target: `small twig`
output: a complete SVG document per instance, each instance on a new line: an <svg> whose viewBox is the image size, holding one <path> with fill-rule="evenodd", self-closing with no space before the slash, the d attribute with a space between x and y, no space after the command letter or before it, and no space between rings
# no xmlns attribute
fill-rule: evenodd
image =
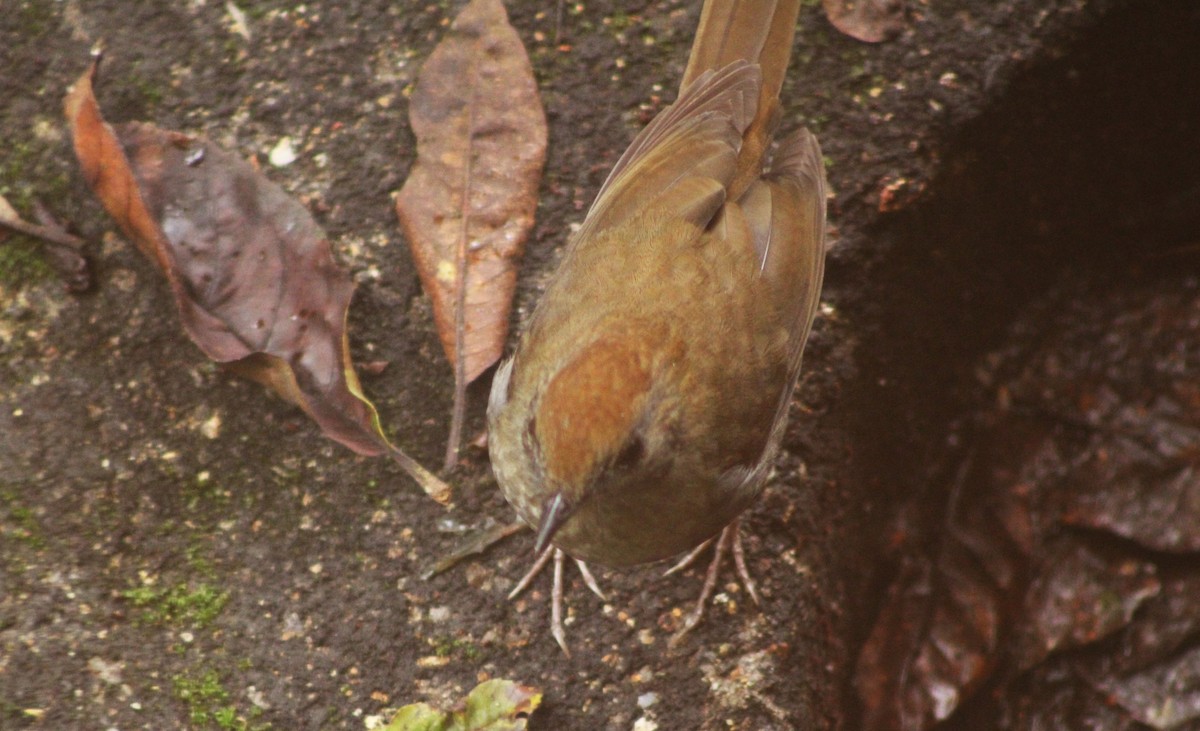
<svg viewBox="0 0 1200 731"><path fill-rule="evenodd" d="M71 249L79 252L86 243L82 238L72 235L60 227L31 223L18 218L12 218L5 216L0 216L0 226L14 232L42 240L46 242Z"/></svg>
<svg viewBox="0 0 1200 731"><path fill-rule="evenodd" d="M421 573L421 579L427 580L454 567L463 560L471 556L478 555L502 540L527 527L523 522L518 521L504 525L499 525L473 535L449 554L440 559Z"/></svg>
<svg viewBox="0 0 1200 731"><path fill-rule="evenodd" d="M68 232L65 226L55 219L40 202L34 200L34 211L39 223L35 224L22 219L4 198L0 196L0 227L41 241L47 245L46 250L52 263L70 290L78 292L89 289L91 285L91 274L83 250L86 245L85 240Z"/></svg>
<svg viewBox="0 0 1200 731"><path fill-rule="evenodd" d="M447 472L457 466L461 445L463 424L466 418L467 398L463 359L456 350L455 379L455 386L449 433L444 461L443 470ZM462 349L462 337L456 337L459 343L458 350ZM464 332L465 328L459 327L458 332Z"/></svg>

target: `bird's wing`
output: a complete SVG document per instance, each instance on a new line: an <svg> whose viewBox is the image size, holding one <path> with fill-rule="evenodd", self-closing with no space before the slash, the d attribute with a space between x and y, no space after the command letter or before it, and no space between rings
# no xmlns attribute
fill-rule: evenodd
<svg viewBox="0 0 1200 731"><path fill-rule="evenodd" d="M634 140L619 160L602 187L575 240L583 243L590 236L617 225L648 209L659 197L668 194L673 186L685 179L696 177L712 178L725 186L733 176L743 133L755 115L760 77L758 67L738 61L718 71L704 74L682 92L678 100L658 115Z"/></svg>
<svg viewBox="0 0 1200 731"><path fill-rule="evenodd" d="M776 154L769 173L751 187L739 202L750 229L759 263L764 296L770 297L787 331L788 377L779 403L767 452L772 452L782 437L791 392L799 374L803 353L817 309L822 285L826 248L825 241L826 191L823 158L816 138L806 130L799 130L783 141Z"/></svg>

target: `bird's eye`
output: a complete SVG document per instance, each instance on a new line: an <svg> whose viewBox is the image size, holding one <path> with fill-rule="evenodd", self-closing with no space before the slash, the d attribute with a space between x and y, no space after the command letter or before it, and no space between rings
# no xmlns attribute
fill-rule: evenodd
<svg viewBox="0 0 1200 731"><path fill-rule="evenodd" d="M645 453L645 446L644 441L640 435L634 434L625 444L614 458L611 464L612 468L617 469L628 469L637 465L642 459Z"/></svg>

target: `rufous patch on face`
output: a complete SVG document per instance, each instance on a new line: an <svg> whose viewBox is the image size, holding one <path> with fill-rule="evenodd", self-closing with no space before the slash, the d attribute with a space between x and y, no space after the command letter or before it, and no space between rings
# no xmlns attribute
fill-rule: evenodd
<svg viewBox="0 0 1200 731"><path fill-rule="evenodd" d="M649 352L643 339L648 333L626 333L605 335L586 347L553 378L542 397L536 419L537 438L542 448L547 476L565 487L582 487L581 483L601 461L611 457L626 441L641 415L652 380L651 365L645 354Z"/></svg>

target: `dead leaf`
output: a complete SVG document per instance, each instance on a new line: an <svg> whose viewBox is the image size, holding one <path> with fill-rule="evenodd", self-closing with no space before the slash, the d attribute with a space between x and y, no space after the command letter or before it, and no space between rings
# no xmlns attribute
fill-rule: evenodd
<svg viewBox="0 0 1200 731"><path fill-rule="evenodd" d="M1072 723L1014 724L1013 728L1094 729L1193 728L1200 717L1200 695L1196 691L1200 677L1200 659L1195 642L1196 632L1200 625L1200 577L1192 575L1163 580L1160 591L1138 607L1130 625L1123 629L1104 653L1069 654L1064 657L1072 672L1064 673L1061 668L1039 667L1035 675L1048 674L1068 679L1077 696L1098 695L1077 706L1092 715L1093 719L1078 718ZM1021 699L1018 703L1029 705L1029 700ZM1094 718L1101 714L1110 717L1104 719ZM1110 601L1118 598L1109 593Z"/></svg>
<svg viewBox="0 0 1200 731"><path fill-rule="evenodd" d="M1172 729L1195 728L1194 724L1200 717L1200 646L1192 646L1180 655L1167 659L1162 663L1125 678L1103 680L1098 686L1111 700L1124 709L1139 722L1156 729Z"/></svg>
<svg viewBox="0 0 1200 731"><path fill-rule="evenodd" d="M1003 587L997 587L962 544L953 543L934 564L920 558L907 563L892 586L881 613L859 657L856 684L865 709L863 728L876 731L887 729L924 730L947 718L986 681L994 668L1003 622L1002 610L1007 597Z"/></svg>
<svg viewBox="0 0 1200 731"><path fill-rule="evenodd" d="M1153 449L1132 439L1112 437L1090 454L1076 476L1063 522L1105 530L1137 542L1153 550L1178 553L1200 551L1200 459L1188 454L1173 455L1159 442ZM1194 424L1185 425L1162 418L1151 409L1140 409L1143 421L1153 425L1162 433L1184 434L1194 450L1199 441Z"/></svg>
<svg viewBox="0 0 1200 731"><path fill-rule="evenodd" d="M362 455L391 455L434 498L444 503L450 494L447 486L389 443L383 435L375 409L363 395L349 357L345 320L354 287L348 275L334 263L328 242L305 208L247 163L206 140L140 123L128 123L115 130L103 120L92 89L98 59L66 95L65 112L72 129L75 151L89 185L122 229L166 274L186 333L210 357L268 386L309 414L329 437Z"/></svg>
<svg viewBox="0 0 1200 731"><path fill-rule="evenodd" d="M1127 626L1145 600L1158 594L1161 589L1154 565L1141 561L1103 556L1076 541L1058 540L1040 551L1040 565L1025 597L1024 606L1011 643L1015 664L1019 670L1029 669L1044 660L1049 654L1091 644Z"/></svg>
<svg viewBox="0 0 1200 731"><path fill-rule="evenodd" d="M1155 277L1124 274L1117 288L1105 281L1103 298L1069 279L1049 301L1034 308L1012 330L1034 339L1011 346L987 368L1004 379L985 377L999 395L996 410L980 415L978 436L957 435L972 448L961 498L950 500L947 514L962 516L925 532L938 547L906 558L860 659L857 679L867 729L924 729L951 714L954 728L991 727L985 722L1004 717L1006 729L1192 728L1200 721L1200 653L1194 652L1200 624L1200 580L1195 561L1200 544L1200 393L1191 364L1200 356L1200 298L1193 277L1181 288ZM1012 571L997 571L1007 557ZM988 688L966 703L973 689Z"/></svg>
<svg viewBox="0 0 1200 731"><path fill-rule="evenodd" d="M1104 693L1089 686L1073 673L1057 668L1041 667L1035 670L1027 682L1028 692L1014 697L1001 697L1001 708L983 709L973 720L983 721L972 727L969 721L959 728L993 727L997 718L1005 719L1004 727L1013 731L1069 731L1086 729L1090 731L1145 731L1144 727L1134 722L1118 708L1110 707L1111 699Z"/></svg>
<svg viewBox="0 0 1200 731"><path fill-rule="evenodd" d="M830 23L843 33L860 41L871 43L876 43L892 38L904 28L904 0L823 0L823 6Z"/></svg>
<svg viewBox="0 0 1200 731"><path fill-rule="evenodd" d="M855 681L864 709L862 728L871 731L916 731L930 728L947 719L986 683L1004 660L1015 609L1026 591L1032 551L1040 540L1025 486L1053 471L1058 466L1052 443L1043 430L1012 419L1004 438L982 443L960 467L944 526L938 529L938 542L931 551L906 556L859 658Z"/></svg>
<svg viewBox="0 0 1200 731"><path fill-rule="evenodd" d="M413 253L424 288L432 300L436 324L445 353L455 370L455 404L447 453L447 467L454 466L459 448L467 385L501 357L507 336L511 304L516 285L516 266L533 223L547 137L545 116L527 55L499 0L473 0L461 13L423 67L410 102L410 121L417 140L417 159L396 202L396 210Z"/></svg>
<svg viewBox="0 0 1200 731"><path fill-rule="evenodd" d="M1164 579L1157 595L1150 598L1139 608L1132 624L1122 632L1117 648L1106 660L1106 668L1112 675L1121 676L1150 667L1174 656L1189 645L1200 632L1200 577L1193 572L1189 575Z"/></svg>

